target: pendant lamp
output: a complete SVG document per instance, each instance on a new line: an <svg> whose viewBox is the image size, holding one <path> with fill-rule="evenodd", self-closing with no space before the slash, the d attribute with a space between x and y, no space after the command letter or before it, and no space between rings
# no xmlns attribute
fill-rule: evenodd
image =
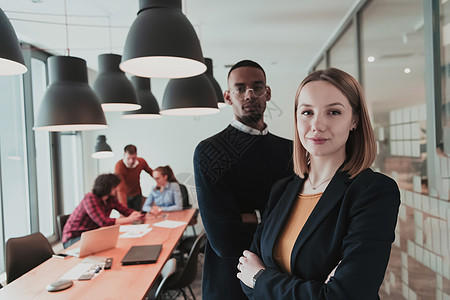
<svg viewBox="0 0 450 300"><path fill-rule="evenodd" d="M0 8L0 75L16 75L25 73L27 70L22 53L18 39L12 25L7 17Z"/></svg>
<svg viewBox="0 0 450 300"><path fill-rule="evenodd" d="M142 77L173 78L183 78L197 75L205 72L206 68L199 40L193 27L181 10L181 0L139 0L139 11L136 19L129 30L125 44L124 51L120 68L125 72Z"/></svg>
<svg viewBox="0 0 450 300"><path fill-rule="evenodd" d="M225 107L226 105L224 101L224 98L223 93L220 86L213 76L213 64L212 59L208 58L205 58L205 62L207 67L205 74L207 76L211 83L215 91L218 101L218 107L221 108Z"/></svg>
<svg viewBox="0 0 450 300"><path fill-rule="evenodd" d="M95 152L91 155L93 158L100 159L113 157L114 155L111 148L106 142L106 136L104 135L99 135L97 139L97 143L95 146Z"/></svg>
<svg viewBox="0 0 450 300"><path fill-rule="evenodd" d="M44 95L42 103L40 107L34 130L57 131L73 131L103 129L107 127L105 116L97 96L88 84L86 61L80 58L67 56L53 56L48 59L49 79L50 83Z"/></svg>
<svg viewBox="0 0 450 300"><path fill-rule="evenodd" d="M130 111L139 109L140 105L138 104L136 94L131 83L123 72L120 70L119 65L121 60L121 56L116 54L100 54L98 58L99 73L93 85L93 88L100 100L101 105L104 111Z"/></svg>
<svg viewBox="0 0 450 300"><path fill-rule="evenodd" d="M166 115L204 115L218 113L219 111L217 104L217 97L211 82L205 74L201 74L193 77L178 79L170 79L165 90L163 98L161 114Z"/></svg>
<svg viewBox="0 0 450 300"><path fill-rule="evenodd" d="M151 91L151 82L149 78L138 77L133 75L131 78L131 82L134 87L137 94L138 101L141 105L141 109L135 111L123 112L123 118L130 119L150 119L161 118L159 105L156 99Z"/></svg>

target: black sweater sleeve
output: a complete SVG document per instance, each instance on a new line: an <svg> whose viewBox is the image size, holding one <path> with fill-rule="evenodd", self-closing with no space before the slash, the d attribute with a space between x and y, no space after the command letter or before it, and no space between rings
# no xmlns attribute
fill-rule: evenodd
<svg viewBox="0 0 450 300"><path fill-rule="evenodd" d="M194 155L194 168L198 202L203 224L207 233L208 239L211 246L218 256L223 258L230 257L237 257L242 254L242 250L249 246L256 226L243 223L241 217L239 206L231 188L226 174L217 178L208 172L214 166L209 166L206 158L210 145L206 140L197 146Z"/></svg>

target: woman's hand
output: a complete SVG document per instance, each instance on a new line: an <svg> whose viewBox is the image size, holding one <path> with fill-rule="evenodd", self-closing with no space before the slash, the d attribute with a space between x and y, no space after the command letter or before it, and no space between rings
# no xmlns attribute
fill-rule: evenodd
<svg viewBox="0 0 450 300"><path fill-rule="evenodd" d="M239 259L239 263L237 267L239 271L237 274L237 278L238 278L246 285L251 288L253 288L253 278L260 269L266 269L260 258L255 254L247 250L244 250L243 255Z"/></svg>
<svg viewBox="0 0 450 300"><path fill-rule="evenodd" d="M162 208L158 206L154 205L153 205L150 211L150 213L156 217L162 212Z"/></svg>

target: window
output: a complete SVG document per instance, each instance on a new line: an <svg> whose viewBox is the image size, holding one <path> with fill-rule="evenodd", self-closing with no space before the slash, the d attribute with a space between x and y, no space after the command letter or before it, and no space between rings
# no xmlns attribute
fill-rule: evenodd
<svg viewBox="0 0 450 300"><path fill-rule="evenodd" d="M11 237L30 234L30 222L27 161L25 146L23 85L22 76L4 76L0 78L0 105L2 109L0 111L0 175L1 185L2 221L0 224L4 232L3 241ZM3 258L0 262L0 272L4 271ZM3 247L4 243L0 243L0 253L3 254Z"/></svg>
<svg viewBox="0 0 450 300"><path fill-rule="evenodd" d="M347 28L342 35L331 48L329 54L330 63L330 67L337 68L342 70L348 73L357 79L358 79L357 68L356 42L355 40L356 34L355 30L356 26L354 26L352 22Z"/></svg>
<svg viewBox="0 0 450 300"><path fill-rule="evenodd" d="M39 222L39 230L44 236L49 237L55 234L54 221L54 205L52 189L51 157L50 136L48 132L40 131L34 131L36 166L37 173L40 175L36 176L37 186L37 191ZM31 58L32 93L33 99L33 105L34 117L36 120L39 110L45 91L47 84L46 64L41 60L35 58Z"/></svg>
<svg viewBox="0 0 450 300"><path fill-rule="evenodd" d="M30 45L24 44L23 50L25 61L29 70L26 74L15 76L6 76L0 77L0 226L0 274L5 271L5 251L4 246L9 238L26 235L38 231L42 233L52 242L56 241L56 215L66 212L70 214L82 198L83 192L81 133L51 133L31 130L36 120L47 85L47 71L46 60L49 55L35 49Z"/></svg>
<svg viewBox="0 0 450 300"><path fill-rule="evenodd" d="M83 198L83 184L82 177L83 171L80 162L82 161L81 140L80 132L76 133L67 132L60 134L61 154L62 187L63 207L63 214L71 214L73 211Z"/></svg>

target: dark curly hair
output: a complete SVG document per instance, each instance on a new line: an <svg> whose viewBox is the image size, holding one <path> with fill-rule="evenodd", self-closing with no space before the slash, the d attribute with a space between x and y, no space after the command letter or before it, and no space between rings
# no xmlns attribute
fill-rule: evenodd
<svg viewBox="0 0 450 300"><path fill-rule="evenodd" d="M112 189L118 186L121 180L120 179L116 174L101 174L95 179L92 191L93 194L100 198L104 196L109 195Z"/></svg>

